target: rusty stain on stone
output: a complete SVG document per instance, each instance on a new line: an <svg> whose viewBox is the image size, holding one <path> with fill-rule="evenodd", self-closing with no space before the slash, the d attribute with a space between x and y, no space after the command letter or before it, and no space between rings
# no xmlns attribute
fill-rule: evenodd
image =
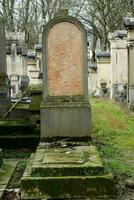
<svg viewBox="0 0 134 200"><path fill-rule="evenodd" d="M83 95L83 90L84 92L83 85L83 43L81 30L74 24L70 22L60 22L53 26L49 32L48 37L48 73L48 94L51 96L66 95L64 96L75 95Z"/></svg>

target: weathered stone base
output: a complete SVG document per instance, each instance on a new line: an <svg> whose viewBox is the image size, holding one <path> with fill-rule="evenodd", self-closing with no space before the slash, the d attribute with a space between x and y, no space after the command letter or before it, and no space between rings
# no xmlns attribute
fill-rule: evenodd
<svg viewBox="0 0 134 200"><path fill-rule="evenodd" d="M29 89L30 94L31 98L31 102L29 108L30 111L40 113L40 106L42 102L42 95L43 91L42 84L38 85L31 85Z"/></svg>
<svg viewBox="0 0 134 200"><path fill-rule="evenodd" d="M31 119L30 121L22 120L24 119L18 120L20 119L14 120L0 120L0 147L3 148L31 148L35 149L39 143L40 139L40 129L38 125L36 125L36 120L35 122L33 118L31 114Z"/></svg>
<svg viewBox="0 0 134 200"><path fill-rule="evenodd" d="M41 139L50 137L49 138L61 136L62 137L82 137L89 136L91 131L91 110L90 105L89 103L81 102L73 102L69 101L71 102L43 102L42 106L41 107Z"/></svg>
<svg viewBox="0 0 134 200"><path fill-rule="evenodd" d="M132 103L128 103L128 107L133 113L134 111L134 102L130 102Z"/></svg>
<svg viewBox="0 0 134 200"><path fill-rule="evenodd" d="M4 116L4 115L7 111L9 107L10 103L10 88L8 76L4 75L0 75L0 118Z"/></svg>
<svg viewBox="0 0 134 200"><path fill-rule="evenodd" d="M129 86L128 95L129 102L128 103L128 108L132 111L134 111L134 85L130 85L132 86Z"/></svg>
<svg viewBox="0 0 134 200"><path fill-rule="evenodd" d="M114 193L114 182L112 174L107 174L104 169L97 150L96 150L95 146L91 146L57 147L52 147L44 146L41 143L35 154L32 155L30 159L22 179L21 180L21 200L30 200L37 199L35 200L48 199L85 199L95 197L99 198L103 196L111 197Z"/></svg>

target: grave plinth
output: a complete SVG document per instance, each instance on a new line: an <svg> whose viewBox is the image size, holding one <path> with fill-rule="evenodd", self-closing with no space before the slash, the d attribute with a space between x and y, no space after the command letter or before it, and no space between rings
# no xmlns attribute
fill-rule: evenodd
<svg viewBox="0 0 134 200"><path fill-rule="evenodd" d="M103 195L109 195L113 194L114 188L113 176L105 172L97 150L95 147L89 144L91 129L91 111L88 99L88 85L87 50L86 32L83 26L79 21L72 17L64 16L62 11L62 17L58 17L48 23L48 24L44 30L43 37L43 102L41 106L41 142L38 147L35 154L32 155L30 159L21 181L21 200L46 199L86 199L90 197L99 197Z"/></svg>
<svg viewBox="0 0 134 200"><path fill-rule="evenodd" d="M111 81L110 98L118 101L125 101L126 92L124 88L126 84L128 81L128 64L127 45L127 31L125 30L116 30L115 32L111 34L110 43L111 43L110 47L111 45Z"/></svg>
<svg viewBox="0 0 134 200"><path fill-rule="evenodd" d="M91 128L91 114L90 105L88 99L88 77L87 54L87 47L86 32L83 26L79 21L72 17L68 16L66 17L59 17L53 20L48 24L44 30L43 37L43 61L44 71L43 76L44 84L44 88L43 102L41 108L41 136L42 140L52 137L79 137L90 136Z"/></svg>
<svg viewBox="0 0 134 200"><path fill-rule="evenodd" d="M103 196L112 196L114 189L114 185L113 178L112 174L107 174L104 170L103 166L98 153L94 146L84 146L64 147L58 146L60 147L45 148L40 145L36 151L35 155L32 155L28 165L21 181L21 199L26 200L32 200L37 199L35 200L48 199L85 199L97 197L97 199Z"/></svg>

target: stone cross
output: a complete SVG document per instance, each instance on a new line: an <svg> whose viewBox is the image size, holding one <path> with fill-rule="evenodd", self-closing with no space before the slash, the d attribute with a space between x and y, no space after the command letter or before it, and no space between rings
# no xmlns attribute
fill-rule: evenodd
<svg viewBox="0 0 134 200"><path fill-rule="evenodd" d="M91 128L91 124L90 107L88 100L88 77L87 54L87 43L86 32L82 24L76 19L72 17L68 16L58 17L51 21L45 28L43 34L43 82L44 80L43 89L43 103L41 107L41 134L42 138L53 137L78 137L89 136Z"/></svg>

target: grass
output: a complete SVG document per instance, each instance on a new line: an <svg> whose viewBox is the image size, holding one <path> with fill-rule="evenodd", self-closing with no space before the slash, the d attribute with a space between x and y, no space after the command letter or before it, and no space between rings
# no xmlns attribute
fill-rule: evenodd
<svg viewBox="0 0 134 200"><path fill-rule="evenodd" d="M100 154L103 160L104 164L107 169L112 169L113 173L119 177L126 176L130 176L134 178L134 123L134 114L123 109L118 105L114 102L111 102L104 99L96 99L94 98L90 100L92 110L93 132L92 136L94 141L95 145L97 145L100 151Z"/></svg>

